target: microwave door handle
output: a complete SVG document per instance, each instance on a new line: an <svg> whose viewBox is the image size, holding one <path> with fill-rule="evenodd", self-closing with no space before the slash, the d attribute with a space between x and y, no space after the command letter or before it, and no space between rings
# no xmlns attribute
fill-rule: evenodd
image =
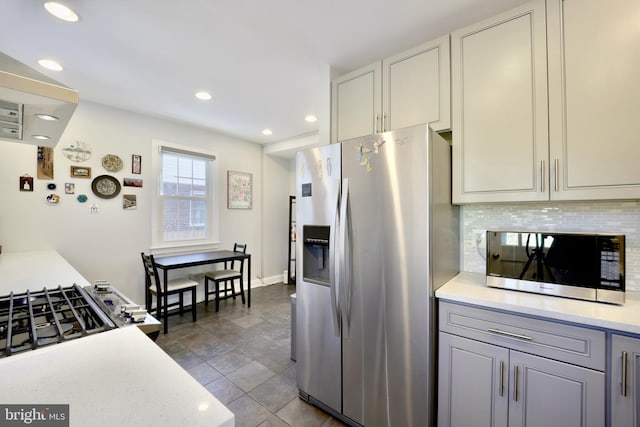
<svg viewBox="0 0 640 427"><path fill-rule="evenodd" d="M330 227L329 248L329 262L330 276L329 280L331 308L333 323L334 335L340 337L340 309L337 297L337 289L340 289L338 264L340 256L338 251L339 247L336 240L336 229L337 231L340 223L339 215L340 205L340 181L336 180L337 192L337 196L335 202L335 209L334 224Z"/></svg>

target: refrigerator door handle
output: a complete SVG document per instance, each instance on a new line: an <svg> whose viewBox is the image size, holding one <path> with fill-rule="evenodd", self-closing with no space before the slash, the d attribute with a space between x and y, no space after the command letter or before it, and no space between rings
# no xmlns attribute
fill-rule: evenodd
<svg viewBox="0 0 640 427"><path fill-rule="evenodd" d="M340 180L336 180L336 184L338 188L336 200L334 223L330 230L330 247L329 252L330 272L330 294L331 306L334 330L334 335L340 337L340 310L338 301L336 288L340 289L339 276L339 265L338 265L340 257L338 252L339 248L336 236L338 228L340 223L339 219L340 205L340 193L339 189L340 185Z"/></svg>
<svg viewBox="0 0 640 427"><path fill-rule="evenodd" d="M342 184L342 189L340 209L340 246L341 250L339 263L340 267L340 301L341 311L343 315L343 334L345 338L349 338L351 312L351 251L349 207L349 184L348 179L344 178Z"/></svg>

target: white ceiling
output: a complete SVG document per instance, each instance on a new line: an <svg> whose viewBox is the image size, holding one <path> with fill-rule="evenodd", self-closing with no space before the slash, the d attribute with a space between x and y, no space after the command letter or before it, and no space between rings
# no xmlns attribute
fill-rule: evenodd
<svg viewBox="0 0 640 427"><path fill-rule="evenodd" d="M108 0L61 0L79 14L80 22L73 24L61 21L48 14L43 7L44 0L3 0L0 16L0 51L79 91L81 99L155 116L171 118L260 143L279 141L317 131L318 125L304 122L305 114L314 113L323 121L329 121L326 99L330 89L329 71L331 67L339 74L358 68L519 4L524 0ZM43 70L36 61L44 57L58 60L65 69L59 73ZM199 90L209 90L214 98L207 102L196 100L193 94ZM274 130L272 136L262 136L261 130L268 127Z"/></svg>

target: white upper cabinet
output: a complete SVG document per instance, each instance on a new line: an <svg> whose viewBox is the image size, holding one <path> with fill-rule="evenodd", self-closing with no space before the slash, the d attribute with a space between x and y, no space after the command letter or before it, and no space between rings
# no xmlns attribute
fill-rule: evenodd
<svg viewBox="0 0 640 427"><path fill-rule="evenodd" d="M336 142L424 123L430 123L435 130L445 130L450 128L450 86L449 37L445 36L339 77L332 82L332 142Z"/></svg>
<svg viewBox="0 0 640 427"><path fill-rule="evenodd" d="M640 199L640 142L637 123L640 117L640 3L636 0L616 0L605 4L597 0L546 0L535 0L516 9L452 33L453 195L454 203L562 200Z"/></svg>
<svg viewBox="0 0 640 427"><path fill-rule="evenodd" d="M459 30L451 34L453 137L453 203L548 200L548 134L545 0L536 0L494 17Z"/></svg>
<svg viewBox="0 0 640 427"><path fill-rule="evenodd" d="M640 140L638 124L640 117L640 0L619 0L604 2L597 0L549 0L547 13L548 37L550 157L553 166L551 199L564 200L587 199L615 199L640 198Z"/></svg>

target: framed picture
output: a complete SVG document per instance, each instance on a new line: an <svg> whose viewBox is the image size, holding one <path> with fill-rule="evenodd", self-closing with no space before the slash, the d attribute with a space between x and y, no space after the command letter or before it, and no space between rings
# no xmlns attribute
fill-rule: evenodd
<svg viewBox="0 0 640 427"><path fill-rule="evenodd" d="M228 209L252 209L252 174L232 171L228 171L227 176L227 205Z"/></svg>
<svg viewBox="0 0 640 427"><path fill-rule="evenodd" d="M28 175L23 175L25 176L20 176L19 181L19 189L20 191L31 192L33 191L33 177L32 177Z"/></svg>
<svg viewBox="0 0 640 427"><path fill-rule="evenodd" d="M71 166L70 169L70 175L71 177L82 178L91 178L91 169L90 167L78 166Z"/></svg>
<svg viewBox="0 0 640 427"><path fill-rule="evenodd" d="M75 184L73 183L65 183L65 194L74 194L75 192Z"/></svg>
<svg viewBox="0 0 640 427"><path fill-rule="evenodd" d="M139 188L143 187L143 181L142 179L130 178L123 178L123 184L124 186L133 187L139 187Z"/></svg>
<svg viewBox="0 0 640 427"><path fill-rule="evenodd" d="M141 174L141 155L132 154L132 173L135 174Z"/></svg>

